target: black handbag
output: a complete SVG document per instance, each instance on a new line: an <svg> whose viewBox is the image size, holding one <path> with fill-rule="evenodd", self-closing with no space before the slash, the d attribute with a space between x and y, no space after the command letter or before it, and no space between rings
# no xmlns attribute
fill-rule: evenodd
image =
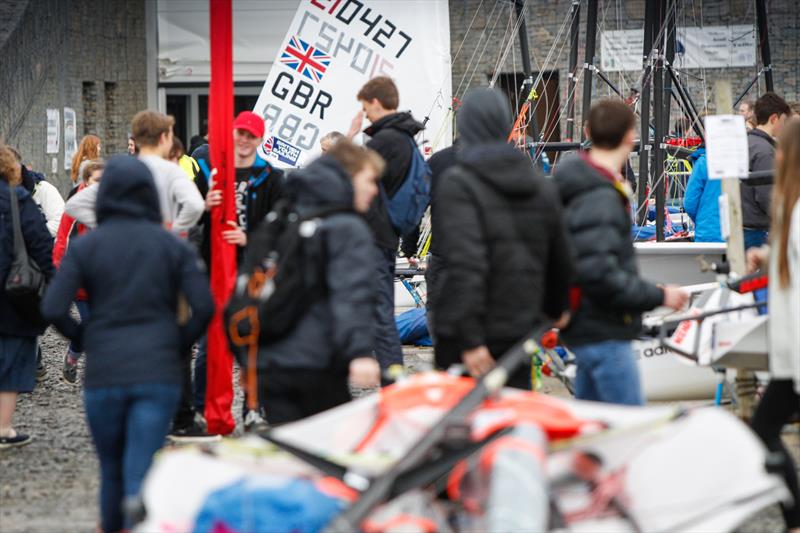
<svg viewBox="0 0 800 533"><path fill-rule="evenodd" d="M46 283L45 277L38 265L28 255L21 228L18 200L14 186L9 184L10 198L10 205L13 233L13 250L14 256L5 283L4 288L6 297L22 319L37 325L45 324L39 309Z"/></svg>

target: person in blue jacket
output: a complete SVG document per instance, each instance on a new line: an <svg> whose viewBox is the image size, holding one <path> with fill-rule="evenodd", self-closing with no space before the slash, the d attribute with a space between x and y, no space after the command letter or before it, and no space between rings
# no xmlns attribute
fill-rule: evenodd
<svg viewBox="0 0 800 533"><path fill-rule="evenodd" d="M684 209L695 224L695 242L724 242L721 233L720 225L719 198L721 194L721 182L717 180L709 180L708 176L707 163L705 148L699 147L690 158L693 168L684 197Z"/></svg>
<svg viewBox="0 0 800 533"><path fill-rule="evenodd" d="M214 306L202 262L190 245L163 227L158 195L151 172L143 162L128 156L116 156L109 161L100 183L96 207L98 228L72 242L42 302L42 315L86 353L84 401L87 419L101 467L100 505L102 530L108 533L132 526L123 516L123 502L135 499L155 453L163 444L181 395L182 358L205 329L213 314ZM90 312L89 319L79 323L70 315L70 306L79 287L87 291ZM185 322L178 319L179 294L186 298L192 315Z"/></svg>

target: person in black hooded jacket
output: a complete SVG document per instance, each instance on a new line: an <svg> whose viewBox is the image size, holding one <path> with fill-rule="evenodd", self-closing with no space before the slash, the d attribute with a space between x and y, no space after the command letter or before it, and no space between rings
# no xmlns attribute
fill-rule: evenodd
<svg viewBox="0 0 800 533"><path fill-rule="evenodd" d="M381 177L381 186L386 198L391 199L401 187L407 177L412 160L413 151L417 149L413 137L424 127L407 112L398 112L399 94L393 81L383 75L367 81L356 97L362 105L363 113L372 124L363 132L371 138L365 145L378 153L385 162L385 169ZM374 239L373 255L376 271L378 295L373 319L375 331L374 349L379 362L384 369L394 365L403 365L402 347L397 330L394 313L394 279L399 236L389 218L383 194L376 197L365 217L373 233ZM356 134L363 115L359 113L349 133L350 138Z"/></svg>
<svg viewBox="0 0 800 533"><path fill-rule="evenodd" d="M593 149L564 159L555 169L554 180L565 208L565 216L575 259L575 284L570 294L572 318L562 337L577 357L576 398L611 403L638 405L643 403L638 370L630 342L641 334L641 314L662 304L676 310L681 309L688 299L686 293L676 287L662 287L640 278L630 234L631 223L630 190L620 172L633 146L636 121L634 113L620 100L603 100L592 106L586 122L587 134Z"/></svg>
<svg viewBox="0 0 800 533"><path fill-rule="evenodd" d="M436 193L437 216L433 219L433 232L437 240L441 263L440 280L433 324L436 341L436 364L443 368L462 362L473 376L484 374L504 352L545 320L561 321L568 306L568 293L572 266L558 198L554 187L535 170L530 159L507 142L513 120L507 97L492 89L475 89L467 95L456 117L461 147L456 153L456 165L445 173ZM521 369L510 378L509 387L530 388L529 367Z"/></svg>
<svg viewBox="0 0 800 533"><path fill-rule="evenodd" d="M304 168L291 174L286 185L287 194L300 217L327 208L342 210L317 220L312 236L304 243L310 255L320 261L316 268L324 289L317 292L311 305L298 320L287 336L262 344L259 350L259 401L270 424L279 424L307 417L350 400L348 377L358 386L367 387L379 385L379 365L372 355L374 338L371 326L376 294L371 234L362 217L378 192L377 181L383 163L377 155L346 140L339 140L327 153Z"/></svg>
<svg viewBox="0 0 800 533"><path fill-rule="evenodd" d="M72 243L42 301L42 315L86 352L85 407L89 426L100 461L101 471L101 519L103 531L118 531L131 526L123 517L123 500L136 497L155 452L162 446L181 395L182 357L204 330L213 314L214 306L200 259L188 244L163 228L158 195L150 170L139 160L126 156L116 156L109 161L99 187L96 210L99 227ZM90 319L77 323L69 312L76 291L82 287L88 292ZM191 316L183 326L179 324L177 314L179 293L184 296L191 310Z"/></svg>

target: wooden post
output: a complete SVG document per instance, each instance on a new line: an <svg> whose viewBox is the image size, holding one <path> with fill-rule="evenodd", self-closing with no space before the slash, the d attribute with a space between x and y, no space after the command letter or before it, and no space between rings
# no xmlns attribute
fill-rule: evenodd
<svg viewBox="0 0 800 533"><path fill-rule="evenodd" d="M727 220L729 231L727 239L727 255L731 271L740 276L746 274L746 269L740 188L740 179L722 179L722 192L727 198ZM738 415L745 420L749 420L753 416L755 405L755 375L752 371L744 370L737 370L734 384L738 401ZM733 109L731 83L726 80L718 80L714 86L716 109L718 114L730 113Z"/></svg>

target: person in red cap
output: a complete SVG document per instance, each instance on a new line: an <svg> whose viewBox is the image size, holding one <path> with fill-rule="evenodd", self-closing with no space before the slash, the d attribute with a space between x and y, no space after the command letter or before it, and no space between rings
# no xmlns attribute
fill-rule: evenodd
<svg viewBox="0 0 800 533"><path fill-rule="evenodd" d="M263 139L265 131L263 118L250 111L242 111L233 121L234 151L234 160L236 172L235 195L237 218L228 231L223 232L223 238L228 242L239 246L240 256L248 242L248 234L264 219L284 193L284 174L282 170L273 167L256 152ZM207 265L211 265L210 234L210 222L208 214L213 207L222 204L222 192L213 188L210 177L211 163L207 143L196 149L191 156L198 162L199 168L195 175L194 181L206 201L206 214L203 218L200 242L200 252ZM193 412L204 413L206 366L206 342L201 342L195 363L194 379ZM181 404L182 419L189 424L180 424L170 437L174 440L193 440L203 436L202 417L193 414L188 405ZM199 423L191 424L192 418Z"/></svg>

